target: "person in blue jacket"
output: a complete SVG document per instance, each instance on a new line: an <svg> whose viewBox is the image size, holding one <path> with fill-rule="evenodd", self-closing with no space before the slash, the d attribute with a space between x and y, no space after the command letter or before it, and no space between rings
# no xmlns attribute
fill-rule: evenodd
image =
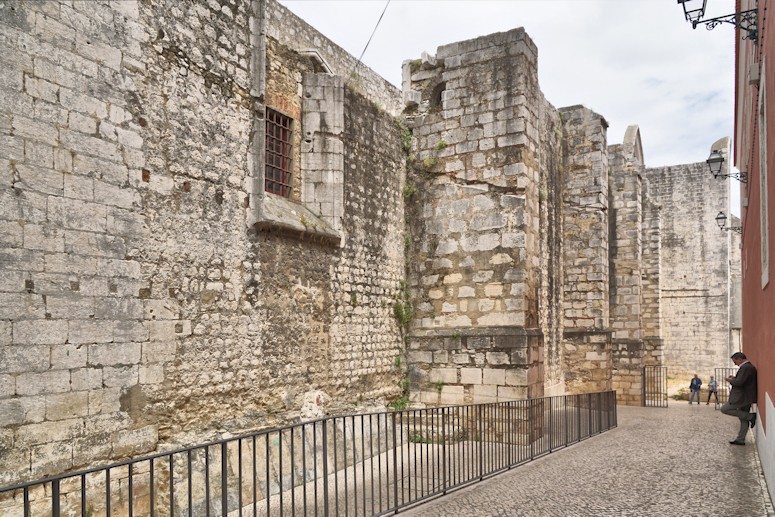
<svg viewBox="0 0 775 517"><path fill-rule="evenodd" d="M700 390L702 383L702 381L697 374L695 374L690 383L690 390L691 392L689 404L691 405L696 396L697 403L699 406L700 402Z"/></svg>

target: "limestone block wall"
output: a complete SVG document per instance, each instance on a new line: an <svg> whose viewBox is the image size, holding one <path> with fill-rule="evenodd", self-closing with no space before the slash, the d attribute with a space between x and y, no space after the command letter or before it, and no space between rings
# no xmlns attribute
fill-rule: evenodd
<svg viewBox="0 0 775 517"><path fill-rule="evenodd" d="M565 387L566 393L573 394L600 391L612 389L612 369L614 357L611 341L610 331L575 329L565 328L563 347L563 356Z"/></svg>
<svg viewBox="0 0 775 517"><path fill-rule="evenodd" d="M566 136L566 173L564 177L562 216L564 278L563 289L563 364L566 392L577 393L610 388L611 347L609 325L609 222L608 215L609 163L606 132L607 124L601 116L582 106L560 108Z"/></svg>
<svg viewBox="0 0 775 517"><path fill-rule="evenodd" d="M155 1L145 2L12 2L0 7L0 54L4 69L0 100L0 313L0 484L39 477L154 450L158 445L205 441L223 431L235 432L280 424L297 417L307 391L318 389L331 395L331 407L352 407L359 397L376 398L398 393L400 372L395 363L402 341L390 308L404 274L401 128L371 100L340 87L341 146L335 149L342 173L338 239L306 227L292 234L255 229L256 178L263 165L262 154L252 147L263 124L264 88L284 73L296 96L280 95L303 114L304 73L321 73L318 61L265 38L263 9L274 4L244 0L220 3ZM278 205L303 208L304 181L298 181L298 196ZM318 38L308 26L310 42ZM272 67L280 59L290 66Z"/></svg>
<svg viewBox="0 0 775 517"><path fill-rule="evenodd" d="M421 219L413 230L415 238L425 236L418 244L416 267L410 282L418 302L414 326L420 328L478 326L534 326L538 324L536 292L539 260L538 173L535 158L537 146L536 122L528 107L536 95L535 48L522 30L513 31L440 47L434 59L404 63L405 91L418 94L421 100L413 119L415 165L424 181L416 202L422 204Z"/></svg>
<svg viewBox="0 0 775 517"><path fill-rule="evenodd" d="M729 236L717 227L715 217L720 210L729 213L728 185L726 181L713 179L705 162L680 166L649 168L644 173L650 184L649 192L657 203L662 204L661 288L662 337L664 341L664 359L671 379L681 385L693 372L708 377L714 368L726 366L728 362L729 325L728 278L730 265ZM724 148L728 147L728 139L723 139L714 145Z"/></svg>
<svg viewBox="0 0 775 517"><path fill-rule="evenodd" d="M610 200L609 206L612 231L610 237L610 326L614 330L613 339L640 339L642 335L641 307L642 299L641 279L642 275L642 193L640 172L641 164L623 155L619 146L612 146L610 154L612 154L609 192Z"/></svg>
<svg viewBox="0 0 775 517"><path fill-rule="evenodd" d="M607 123L601 116L582 106L559 109L565 125L567 152L567 172L565 179L563 205L563 260L565 264L564 301L564 324L566 328L607 328L609 323L609 294L608 285L609 267L608 204L609 172L606 133Z"/></svg>
<svg viewBox="0 0 775 517"><path fill-rule="evenodd" d="M557 278L559 268L556 253L558 218L550 203L556 203L557 191L553 188L551 202L547 190L562 158L559 116L543 98L537 84L536 49L522 28L440 47L435 56L423 55L422 59L404 62L404 95L409 123L413 133L412 159L414 174L408 179L409 197L410 267L408 280L416 313L412 328L412 347L426 344L425 333L437 329L474 329L495 340L492 329L505 328L517 329L549 327L550 316L556 319L557 289L548 287L545 278ZM550 137L539 137L539 127L553 132ZM465 383L456 379L456 391L465 390ZM420 395L427 404L436 396ZM553 232L542 231L541 219ZM449 383L461 372L449 373ZM553 360L553 377L560 376ZM539 305L546 311L540 320ZM556 356L559 347L550 349Z"/></svg>
<svg viewBox="0 0 775 517"><path fill-rule="evenodd" d="M52 474L111 457L131 455L155 448L161 430L159 423L142 415L146 390L160 389L182 343L191 337L197 324L181 312L178 286L159 286L151 264L159 256L154 229L170 223L170 217L140 212L148 201L164 197L173 208L183 189L168 176L156 174L158 162L146 156L149 120L140 101L149 54L155 54L154 37L137 2L106 3L8 2L0 8L0 51L4 78L0 86L0 223L3 227L0 246L0 424L0 484ZM213 197L216 185L196 184L192 194ZM218 274L211 282L224 286L221 269L215 264L201 275ZM183 209L185 227L197 224L193 213ZM240 119L239 110L231 110L225 123Z"/></svg>
<svg viewBox="0 0 775 517"><path fill-rule="evenodd" d="M382 109L394 115L400 114L404 107L401 101L401 96L394 86L340 47L296 16L284 6L273 0L255 0L266 14L266 34L288 48L298 52L309 51L319 56L332 73L343 78L348 85L376 103Z"/></svg>
<svg viewBox="0 0 775 517"><path fill-rule="evenodd" d="M563 124L559 112L545 98L537 107L539 122L540 145L538 149L537 158L540 175L539 183L540 251L540 282L538 290L538 311L539 327L544 335L543 372L544 394L548 396L564 394L564 373L562 361L562 339L564 326L563 299L564 269L562 239L562 201L564 193L563 175L565 171L564 140Z"/></svg>
<svg viewBox="0 0 775 517"><path fill-rule="evenodd" d="M413 403L427 405L448 405L497 402L541 396L543 380L541 376L542 349L540 332L509 328L472 328L458 330L414 331L408 350L408 359L414 367L411 375Z"/></svg>
<svg viewBox="0 0 775 517"><path fill-rule="evenodd" d="M642 331L644 338L653 339L661 339L662 334L661 285L661 250L662 206L654 200L651 193L652 189L648 179L642 179L642 198L643 202L642 213L642 234L641 238L642 248L641 310L642 314Z"/></svg>

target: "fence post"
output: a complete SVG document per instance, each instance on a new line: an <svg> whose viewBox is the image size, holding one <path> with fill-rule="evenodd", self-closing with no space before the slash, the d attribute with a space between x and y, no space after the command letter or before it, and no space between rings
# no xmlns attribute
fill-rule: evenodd
<svg viewBox="0 0 775 517"><path fill-rule="evenodd" d="M446 435L446 429L447 421L446 408L442 408L442 454L443 486L443 492L446 496L447 490L447 458Z"/></svg>
<svg viewBox="0 0 775 517"><path fill-rule="evenodd" d="M327 449L328 439L327 441L328 434L327 429L328 419L325 419L321 422L323 423L322 436L323 443L322 444L322 452L323 474L324 479L323 486L323 499L324 497L323 506L324 516L327 517L329 511L328 496L329 498L328 489L328 460L327 455L328 451ZM346 459L345 461L345 469L346 467ZM338 494L336 494L337 498Z"/></svg>
<svg viewBox="0 0 775 517"><path fill-rule="evenodd" d="M60 517L60 484L59 480L53 480L52 483L52 517ZM25 506L25 510L29 509Z"/></svg>
<svg viewBox="0 0 775 517"><path fill-rule="evenodd" d="M227 477L227 442L224 441L221 445L221 499L222 515L224 516L228 515L228 500Z"/></svg>
<svg viewBox="0 0 775 517"><path fill-rule="evenodd" d="M398 466L397 459L398 455L397 446L397 433L396 416L396 412L392 412L392 418L393 444L393 471L394 493L394 505L397 513L399 504L398 501Z"/></svg>
<svg viewBox="0 0 775 517"><path fill-rule="evenodd" d="M477 419L479 427L480 427L479 432L479 479L482 480L484 476L484 466L483 462L484 454L483 442L484 424L482 417L482 404L479 404L477 407L478 418Z"/></svg>

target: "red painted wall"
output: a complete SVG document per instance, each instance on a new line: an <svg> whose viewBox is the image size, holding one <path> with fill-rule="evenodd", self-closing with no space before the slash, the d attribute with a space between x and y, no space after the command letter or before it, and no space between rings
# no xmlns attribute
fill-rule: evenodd
<svg viewBox="0 0 775 517"><path fill-rule="evenodd" d="M767 19L775 15L775 0L759 0L759 46L753 45L750 41L738 39L736 47L737 59L736 78L737 98L736 102L735 163L740 171L748 173L748 184L741 184L741 198L748 199L748 206L742 208L743 237L742 242L742 316L743 350L758 370L759 408L762 423L766 422L765 392L775 402L775 29L768 31ZM768 128L767 135L768 203L769 249L769 283L762 289L761 234L760 173L758 111L757 98L760 93L766 95ZM757 62L766 75L766 79L757 84L749 82L747 69ZM746 2L738 2L738 8L744 7ZM764 91L759 92L760 86L764 86Z"/></svg>

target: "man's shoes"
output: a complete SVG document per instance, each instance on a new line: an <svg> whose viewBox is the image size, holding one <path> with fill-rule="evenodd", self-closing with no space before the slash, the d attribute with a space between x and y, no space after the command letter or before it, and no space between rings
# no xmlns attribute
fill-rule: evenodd
<svg viewBox="0 0 775 517"><path fill-rule="evenodd" d="M744 446L745 444L745 442L738 441L736 440L732 440L734 441L729 441L729 444L736 445Z"/></svg>
<svg viewBox="0 0 775 517"><path fill-rule="evenodd" d="M753 413L752 419L749 422L749 427L752 428L756 425L757 417L757 413Z"/></svg>

